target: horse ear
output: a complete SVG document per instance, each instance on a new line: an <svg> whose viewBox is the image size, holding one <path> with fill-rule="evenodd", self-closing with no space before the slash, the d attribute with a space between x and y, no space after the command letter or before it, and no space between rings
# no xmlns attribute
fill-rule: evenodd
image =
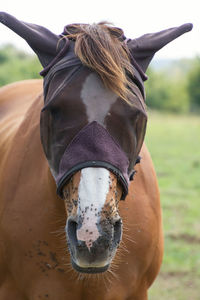
<svg viewBox="0 0 200 300"><path fill-rule="evenodd" d="M26 23L18 20L14 17L4 12L0 12L0 22L9 28L24 39L29 45L37 55L43 67L46 67L52 60L56 55L57 53L57 47L60 37L56 35L47 29L41 26L33 24Z"/></svg>
<svg viewBox="0 0 200 300"><path fill-rule="evenodd" d="M193 26L191 23L187 23L180 26L161 31L156 33L146 34L138 38L132 40L128 40L127 44L130 50L133 57L143 72L145 72L149 65L155 53L170 42L185 33L192 30Z"/></svg>

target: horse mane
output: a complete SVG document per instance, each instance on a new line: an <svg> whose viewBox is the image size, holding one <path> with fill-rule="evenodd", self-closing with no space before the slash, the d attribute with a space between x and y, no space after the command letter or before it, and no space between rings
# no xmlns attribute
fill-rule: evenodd
<svg viewBox="0 0 200 300"><path fill-rule="evenodd" d="M121 98L130 104L129 100L129 96L131 93L131 87L133 84L127 75L130 74L133 76L133 69L131 65L129 57L130 53L128 48L124 42L124 33L120 28L116 28L105 22L99 22L101 23L91 25L85 24L74 24L66 26L65 30L67 38L75 40L75 54L78 56L82 63L99 74L106 88L111 90Z"/></svg>

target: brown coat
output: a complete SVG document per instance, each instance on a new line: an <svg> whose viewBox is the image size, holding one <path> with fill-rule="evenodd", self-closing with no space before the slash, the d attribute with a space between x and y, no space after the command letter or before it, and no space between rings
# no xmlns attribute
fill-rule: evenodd
<svg viewBox="0 0 200 300"><path fill-rule="evenodd" d="M72 270L64 233L64 229L66 218L64 203L56 194L56 187L43 152L40 140L39 123L39 116L43 101L41 94L42 88L42 80L31 80L12 84L0 89L0 206L0 294L0 300L34 300L38 299L69 300L89 299L102 300L147 300L147 290L154 280L159 270L163 253L163 243L161 214L158 185L153 165L147 149L144 144L141 151L142 161L136 167L137 173L129 188L129 194L125 201L120 201L120 212L124 225L124 231L122 243L117 253L112 271L102 275L78 275Z"/></svg>

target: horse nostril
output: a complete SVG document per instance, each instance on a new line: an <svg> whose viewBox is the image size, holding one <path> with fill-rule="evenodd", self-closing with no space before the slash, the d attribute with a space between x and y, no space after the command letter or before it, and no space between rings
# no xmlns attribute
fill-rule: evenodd
<svg viewBox="0 0 200 300"><path fill-rule="evenodd" d="M122 227L122 223L121 219L120 219L116 221L113 226L114 226L114 242L115 244L119 244L121 239Z"/></svg>
<svg viewBox="0 0 200 300"><path fill-rule="evenodd" d="M68 220L67 225L67 231L68 237L71 241L72 243L76 244L77 242L77 237L76 233L78 224L77 223L76 221L72 220Z"/></svg>

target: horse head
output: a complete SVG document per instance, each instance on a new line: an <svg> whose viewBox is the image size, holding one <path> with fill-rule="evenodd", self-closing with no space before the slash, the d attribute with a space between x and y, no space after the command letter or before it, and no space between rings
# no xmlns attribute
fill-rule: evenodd
<svg viewBox="0 0 200 300"><path fill-rule="evenodd" d="M67 25L61 35L56 35L43 27L22 22L5 13L0 13L0 21L26 40L30 46L35 52L44 68L41 74L44 78L44 106L41 112L41 141L52 174L56 182L58 195L62 198L65 203L67 216L66 227L66 236L71 257L72 266L79 272L90 273L97 273L106 271L111 263L122 237L122 223L118 206L120 200L124 200L128 192L129 181L133 178L134 172L133 168L136 163L144 140L147 118L145 106L143 81L147 79L145 72L155 53L165 45L184 33L192 29L192 24L187 24L152 34L148 34L136 39L126 39L122 30L103 23L91 25L83 24Z"/></svg>

